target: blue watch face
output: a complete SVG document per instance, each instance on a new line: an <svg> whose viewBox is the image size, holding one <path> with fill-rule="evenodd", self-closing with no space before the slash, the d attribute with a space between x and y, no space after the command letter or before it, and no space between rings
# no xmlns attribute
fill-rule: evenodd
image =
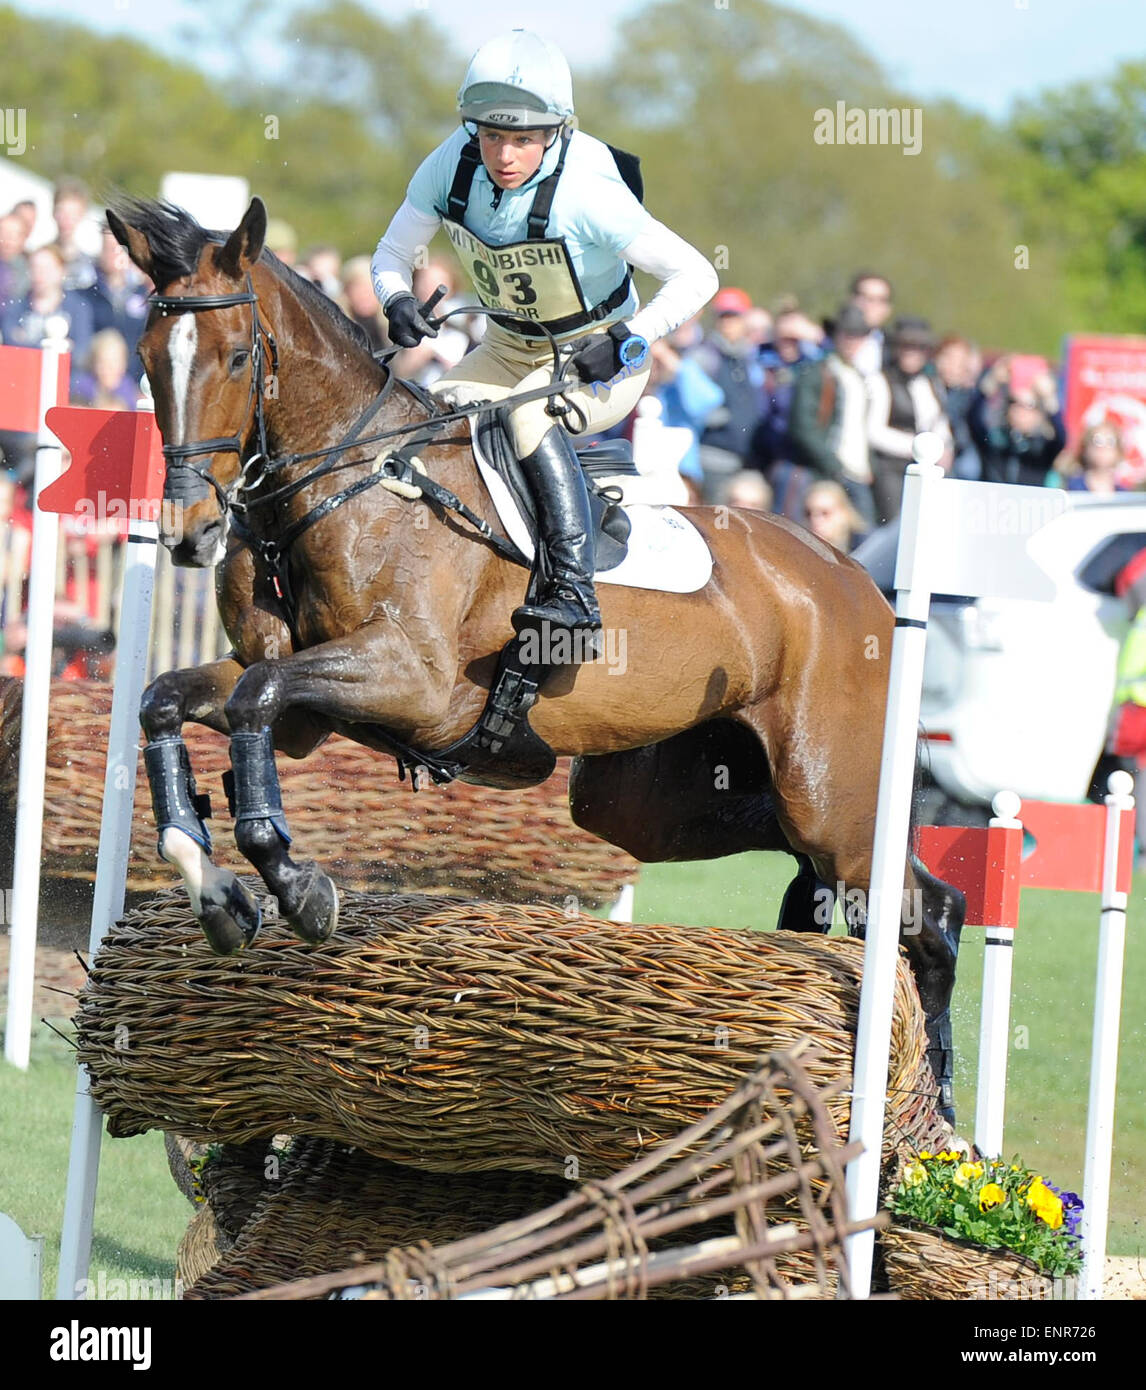
<svg viewBox="0 0 1146 1390"><path fill-rule="evenodd" d="M620 360L627 366L638 366L642 365L649 351L649 345L645 339L637 335L630 335L620 346L619 352Z"/></svg>

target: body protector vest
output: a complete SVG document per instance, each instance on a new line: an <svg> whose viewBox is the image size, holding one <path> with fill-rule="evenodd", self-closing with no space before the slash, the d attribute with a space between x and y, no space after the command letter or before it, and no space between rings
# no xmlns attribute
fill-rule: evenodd
<svg viewBox="0 0 1146 1390"><path fill-rule="evenodd" d="M593 307L587 304L564 238L545 234L552 204L573 131L566 127L560 137L562 143L556 167L536 188L528 217L526 239L498 246L491 245L467 230L464 219L476 170L481 158L476 135L463 147L445 208L436 208L459 258L472 280L479 298L486 307L504 310L536 321L558 336L598 323L627 300L631 286L631 273L626 265L622 281L606 299ZM644 196L638 157L609 147L623 179L639 200ZM527 337L543 337L542 330L516 320L501 325L508 330Z"/></svg>

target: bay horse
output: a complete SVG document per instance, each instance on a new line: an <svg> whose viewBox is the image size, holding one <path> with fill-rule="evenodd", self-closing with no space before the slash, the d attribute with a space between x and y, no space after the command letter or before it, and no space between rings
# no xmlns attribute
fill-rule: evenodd
<svg viewBox="0 0 1146 1390"><path fill-rule="evenodd" d="M234 232L210 232L172 204L128 198L107 213L109 228L158 290L139 346L168 460L164 499L178 507L179 525L160 532L177 565L216 566L216 593L231 652L220 661L162 674L145 691L140 716L163 857L180 868L197 918L215 950L228 953L250 944L259 923L259 905L236 877L213 863L180 730L190 720L231 737L236 842L299 937L320 943L337 924L337 891L317 863L292 860L273 756L306 757L333 732L386 753L399 741L429 752L446 748L479 719L527 577L495 543L506 536L475 466L464 418L418 444L422 469L489 525L484 534L438 506L425 507L418 525L408 496L366 484L378 451L360 427L413 430L443 408L399 382L337 305L265 249L266 210L255 197ZM696 593L669 593L602 583L598 593L605 629L625 633L628 663L622 674L597 661L550 671L528 722L555 754L574 758L569 801L574 822L646 862L716 858L748 850L782 850L797 861L778 916L781 928L827 931L823 885L845 885L852 906L868 888L894 613L862 567L779 515L701 506L686 510L714 556L712 578ZM962 895L928 873L912 853L904 866L904 936L927 1020L929 1055L947 1111L951 1105L950 1003L963 910ZM323 506L349 480L351 496L333 511ZM863 910L851 910L848 927L862 934Z"/></svg>

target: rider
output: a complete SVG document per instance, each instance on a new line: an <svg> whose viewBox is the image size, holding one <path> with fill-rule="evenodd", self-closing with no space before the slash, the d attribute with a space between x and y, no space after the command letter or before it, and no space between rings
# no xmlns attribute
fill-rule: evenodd
<svg viewBox="0 0 1146 1390"><path fill-rule="evenodd" d="M462 126L424 160L372 258L372 276L394 343L409 348L433 332L411 290L413 264L443 222L482 302L546 325L562 346L570 345L578 380L564 395L585 417L577 427L594 433L615 424L632 410L649 377L648 345L696 314L718 289L716 272L703 255L651 216L627 185L635 161L574 127L571 73L557 46L527 30L516 29L481 46L469 66L457 99ZM551 570L538 604L519 607L511 620L517 632L547 621L554 627L600 629L601 620L593 585L593 538L585 480L565 426L555 422L542 397L511 410L513 443L534 498ZM488 320L483 341L429 388L451 405L498 399L548 384L553 357L544 333L521 322ZM641 310L629 266L649 272L663 283L649 304Z"/></svg>

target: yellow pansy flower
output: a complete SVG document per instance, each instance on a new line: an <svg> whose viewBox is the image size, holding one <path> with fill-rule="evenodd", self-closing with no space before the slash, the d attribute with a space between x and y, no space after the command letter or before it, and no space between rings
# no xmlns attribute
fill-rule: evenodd
<svg viewBox="0 0 1146 1390"><path fill-rule="evenodd" d="M921 1162L918 1161L904 1165L903 1180L908 1187L913 1187L926 1180L926 1170Z"/></svg>
<svg viewBox="0 0 1146 1390"><path fill-rule="evenodd" d="M925 1161L930 1159L934 1156L928 1151L925 1150L920 1153L919 1158L920 1161ZM942 1155L938 1156L942 1158Z"/></svg>
<svg viewBox="0 0 1146 1390"><path fill-rule="evenodd" d="M979 1205L981 1211L987 1211L1005 1202L1006 1198L1005 1192L998 1184L991 1182L984 1185L979 1195Z"/></svg>
<svg viewBox="0 0 1146 1390"><path fill-rule="evenodd" d="M972 1179L982 1176L983 1168L982 1163L974 1163L962 1162L956 1170L954 1177L955 1184L961 1188L966 1188Z"/></svg>
<svg viewBox="0 0 1146 1390"><path fill-rule="evenodd" d="M1042 1183L1041 1178L1037 1178L1031 1185L1027 1195L1027 1202L1036 1215L1053 1229L1058 1229L1063 1223L1063 1205L1061 1199Z"/></svg>

